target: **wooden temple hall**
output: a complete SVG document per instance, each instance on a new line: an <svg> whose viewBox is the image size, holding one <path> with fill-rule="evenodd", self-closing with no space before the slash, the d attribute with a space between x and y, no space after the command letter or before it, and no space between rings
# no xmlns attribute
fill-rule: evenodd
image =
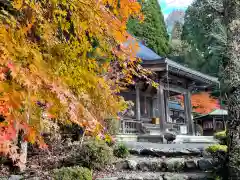
<svg viewBox="0 0 240 180"><path fill-rule="evenodd" d="M132 109L128 109L133 113L125 113L122 117L120 130L124 133L135 133L154 134L156 135L167 130L173 130L180 134L186 134L195 135L195 126L192 114L191 97L191 93L196 90L199 91L209 89L220 84L217 78L209 76L181 65L166 58L162 58L141 43L139 43L140 49L137 56L143 60L142 66L149 69L154 72L154 78L156 82L160 82L157 88L145 83L144 81L138 81L135 86L129 87L127 91L121 92L121 94L126 100L134 102L133 103ZM176 100L177 95L183 95L184 99L184 106L181 106Z"/></svg>

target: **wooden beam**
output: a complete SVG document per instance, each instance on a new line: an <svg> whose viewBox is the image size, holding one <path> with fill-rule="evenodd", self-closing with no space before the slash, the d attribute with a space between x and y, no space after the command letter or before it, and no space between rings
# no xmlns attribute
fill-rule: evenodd
<svg viewBox="0 0 240 180"><path fill-rule="evenodd" d="M146 68L154 72L163 71L166 69L162 67L143 67Z"/></svg>
<svg viewBox="0 0 240 180"><path fill-rule="evenodd" d="M169 73L167 78L171 79L177 82L182 82L180 83L187 84L188 82L189 81L185 78L179 77L175 75L170 74Z"/></svg>
<svg viewBox="0 0 240 180"><path fill-rule="evenodd" d="M170 84L164 84L164 89L168 91L176 92L182 94L186 93L187 91L187 89L185 88Z"/></svg>

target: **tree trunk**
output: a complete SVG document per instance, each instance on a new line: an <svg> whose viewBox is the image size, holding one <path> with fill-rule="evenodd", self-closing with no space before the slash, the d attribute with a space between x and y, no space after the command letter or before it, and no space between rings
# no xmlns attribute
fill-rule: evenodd
<svg viewBox="0 0 240 180"><path fill-rule="evenodd" d="M225 60L224 58L223 66L226 67L225 72L225 77L228 82L230 89L228 103L228 117L227 124L228 146L228 180L236 180L240 178L240 0L225 0L224 3L225 17L228 33L227 48L227 52Z"/></svg>

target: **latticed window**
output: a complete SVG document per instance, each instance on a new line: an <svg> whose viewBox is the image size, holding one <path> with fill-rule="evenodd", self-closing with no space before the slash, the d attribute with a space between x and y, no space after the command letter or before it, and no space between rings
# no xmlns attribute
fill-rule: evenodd
<svg viewBox="0 0 240 180"><path fill-rule="evenodd" d="M205 121L207 122L203 122L203 129L213 129L213 123L210 121Z"/></svg>

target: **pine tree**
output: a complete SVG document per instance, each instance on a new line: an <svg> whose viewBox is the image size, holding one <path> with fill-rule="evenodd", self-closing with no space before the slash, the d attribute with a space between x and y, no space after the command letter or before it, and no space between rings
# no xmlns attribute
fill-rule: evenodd
<svg viewBox="0 0 240 180"><path fill-rule="evenodd" d="M169 52L169 39L163 15L161 11L160 5L159 5L157 0L149 0L147 1L142 1L142 11L144 15L145 18L143 23L139 22L139 20L133 19L135 18L130 19L127 26L130 33L139 39L144 41L149 48L150 48L158 54L162 56L166 56Z"/></svg>

